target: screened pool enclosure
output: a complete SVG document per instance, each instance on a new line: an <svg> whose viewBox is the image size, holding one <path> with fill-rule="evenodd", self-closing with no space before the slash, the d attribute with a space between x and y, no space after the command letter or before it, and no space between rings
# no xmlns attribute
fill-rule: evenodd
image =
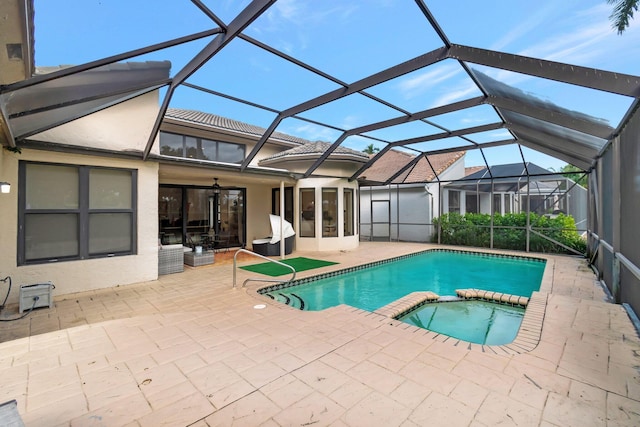
<svg viewBox="0 0 640 427"><path fill-rule="evenodd" d="M124 155L144 161L168 162L151 151L168 107L196 109L238 120L262 130L256 145L238 164L205 163L196 167L250 173L249 164L275 132L329 142L328 149L305 171L295 175L296 179L310 178L340 145L361 150L368 146L376 147L368 162L349 178L360 181L360 238L373 237L376 221L387 225L388 240L411 240L408 235L443 241L434 220L446 214L487 213L490 247L503 232L495 218L514 213L536 213L545 218L564 213L578 219L576 227L585 240L585 255L618 303L627 303L640 313L640 171L640 80L637 69L637 54L617 48L617 38L599 60L558 50L545 35L560 31L562 22L545 22L545 29L530 35L529 45L509 45L504 22L493 22L486 12L481 23L473 22L486 5L473 5L452 15L450 3L413 0L374 3L350 2L301 2L295 6L281 1L222 2L187 0L160 7L149 1L149 8L121 11L121 29L130 26L139 37L110 38L113 22L86 15L96 24L86 33L73 22L56 22L53 27L69 29L70 41L84 39L102 48L87 56L72 46L58 46L53 57L75 66L50 68L34 74L34 42L48 37L38 27L26 29L23 44L26 78L0 85L0 130L3 145L12 150L23 148L55 149L33 136L156 90L160 93L160 109L142 146L100 155ZM482 176L451 176L431 163L431 156L465 151L468 165L483 168ZM367 171L390 150L409 153L406 163L388 173L384 180L372 180ZM526 215L524 251L529 250L533 237L563 245ZM564 174L547 168L551 165L572 165L589 178L587 186L578 186ZM420 209L405 209L398 194L404 188ZM487 33L477 39L465 34L460 28L480 25ZM426 169L420 180L406 180L418 166ZM518 164L517 173L496 170L496 166ZM83 152L83 148L60 146L55 151ZM607 72L612 56L621 67ZM31 17L34 3L28 0L25 5ZM357 44L363 33L368 34L365 43ZM574 63L562 62L565 57L576 59ZM170 65L170 78L162 77Z"/></svg>

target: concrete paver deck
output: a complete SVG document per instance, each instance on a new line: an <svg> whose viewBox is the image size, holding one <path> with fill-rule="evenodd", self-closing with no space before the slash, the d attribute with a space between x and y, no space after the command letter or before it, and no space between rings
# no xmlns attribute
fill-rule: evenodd
<svg viewBox="0 0 640 427"><path fill-rule="evenodd" d="M640 426L640 340L623 307L605 302L605 296L584 260L561 256L543 256L548 260L541 292L546 302L539 342L532 351L501 352L451 339L345 305L318 312L304 312L284 306L254 293L258 285L232 289L232 265L216 255L216 263L161 277L157 281L56 297L54 309L39 309L20 321L0 323L0 401L17 399L19 412L27 426L323 426L487 426L500 425L563 426ZM421 244L361 243L359 250L333 253L297 253L293 255L338 261L337 265L299 273L303 277L435 247ZM238 270L238 283L256 274ZM266 304L266 309L254 309L255 304ZM259 262L245 257L241 263Z"/></svg>

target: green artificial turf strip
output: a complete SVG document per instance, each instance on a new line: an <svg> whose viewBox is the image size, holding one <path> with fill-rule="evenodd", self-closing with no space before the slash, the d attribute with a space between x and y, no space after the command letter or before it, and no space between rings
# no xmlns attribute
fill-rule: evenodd
<svg viewBox="0 0 640 427"><path fill-rule="evenodd" d="M295 258L276 261L292 266L297 272L338 264L335 262L313 259L302 257L298 257ZM270 262L266 262L240 267L241 268L250 271L271 276L278 276L291 273L290 269L280 265Z"/></svg>

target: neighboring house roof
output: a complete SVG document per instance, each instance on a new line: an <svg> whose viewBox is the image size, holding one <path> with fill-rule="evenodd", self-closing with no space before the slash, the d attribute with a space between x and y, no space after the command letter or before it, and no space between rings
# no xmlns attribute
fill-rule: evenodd
<svg viewBox="0 0 640 427"><path fill-rule="evenodd" d="M506 164L491 166L490 171L485 167L482 167L478 170L465 176L462 180L452 182L446 185L453 188L484 192L500 192L523 191L522 188L526 188L527 180L527 170L531 178L532 191L535 186L537 193L548 188L555 188L557 180L564 179L562 175L553 172L530 162L524 163L520 162L518 163ZM536 179L535 176L542 176ZM548 181L547 185L543 181Z"/></svg>
<svg viewBox="0 0 640 427"><path fill-rule="evenodd" d="M515 177L526 176L528 171L529 175L548 175L554 172L529 162L526 163L526 170L524 162L519 163L506 164L491 166L490 171L485 167L483 167L475 173L470 174L465 177L465 180L476 179L490 179L491 177L496 178Z"/></svg>
<svg viewBox="0 0 640 427"><path fill-rule="evenodd" d="M429 162L423 157L418 162L391 182L394 184L420 183L434 181L437 173L439 175L465 155L465 151L440 154L436 154L428 156ZM401 151L392 149L383 154L372 166L365 170L360 179L369 183L384 183L410 162L417 156Z"/></svg>
<svg viewBox="0 0 640 427"><path fill-rule="evenodd" d="M230 130L242 133L251 136L261 137L267 130L261 127L252 125L242 122L213 114L192 110L172 108L168 108L164 118L186 121L223 130ZM310 141L304 139L278 132L273 132L269 139L296 145L308 144Z"/></svg>
<svg viewBox="0 0 640 427"><path fill-rule="evenodd" d="M471 166L469 167L465 167L465 177L466 177L477 172L486 168L485 166Z"/></svg>
<svg viewBox="0 0 640 427"><path fill-rule="evenodd" d="M280 152L266 158L260 160L259 164L262 166L286 160L303 160L316 159L326 151L332 144L320 141L312 142L307 141L304 145ZM369 156L363 152L339 146L330 154L329 159L336 160L344 160L357 161L363 163L369 161Z"/></svg>

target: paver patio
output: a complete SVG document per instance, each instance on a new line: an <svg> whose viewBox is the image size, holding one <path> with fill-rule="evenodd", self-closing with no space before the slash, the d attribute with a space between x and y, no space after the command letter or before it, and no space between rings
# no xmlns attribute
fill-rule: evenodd
<svg viewBox="0 0 640 427"><path fill-rule="evenodd" d="M584 260L563 256L548 256L542 295L546 305L540 341L532 351L501 353L440 336L381 316L344 306L317 312L303 312L281 305L255 294L258 283L232 289L232 264L217 253L216 263L161 277L157 281L56 297L54 309L38 309L21 321L0 323L0 402L16 398L20 415L27 426L324 426L491 426L495 425L568 426L640 426L640 340L623 307L609 303ZM291 255L326 259L340 264L298 274L303 277L435 247L422 244L362 242L358 250L332 253L297 252ZM257 274L238 269L238 283ZM18 309L9 307L1 317L15 317ZM261 261L243 258L242 264ZM266 309L253 308L264 302Z"/></svg>

